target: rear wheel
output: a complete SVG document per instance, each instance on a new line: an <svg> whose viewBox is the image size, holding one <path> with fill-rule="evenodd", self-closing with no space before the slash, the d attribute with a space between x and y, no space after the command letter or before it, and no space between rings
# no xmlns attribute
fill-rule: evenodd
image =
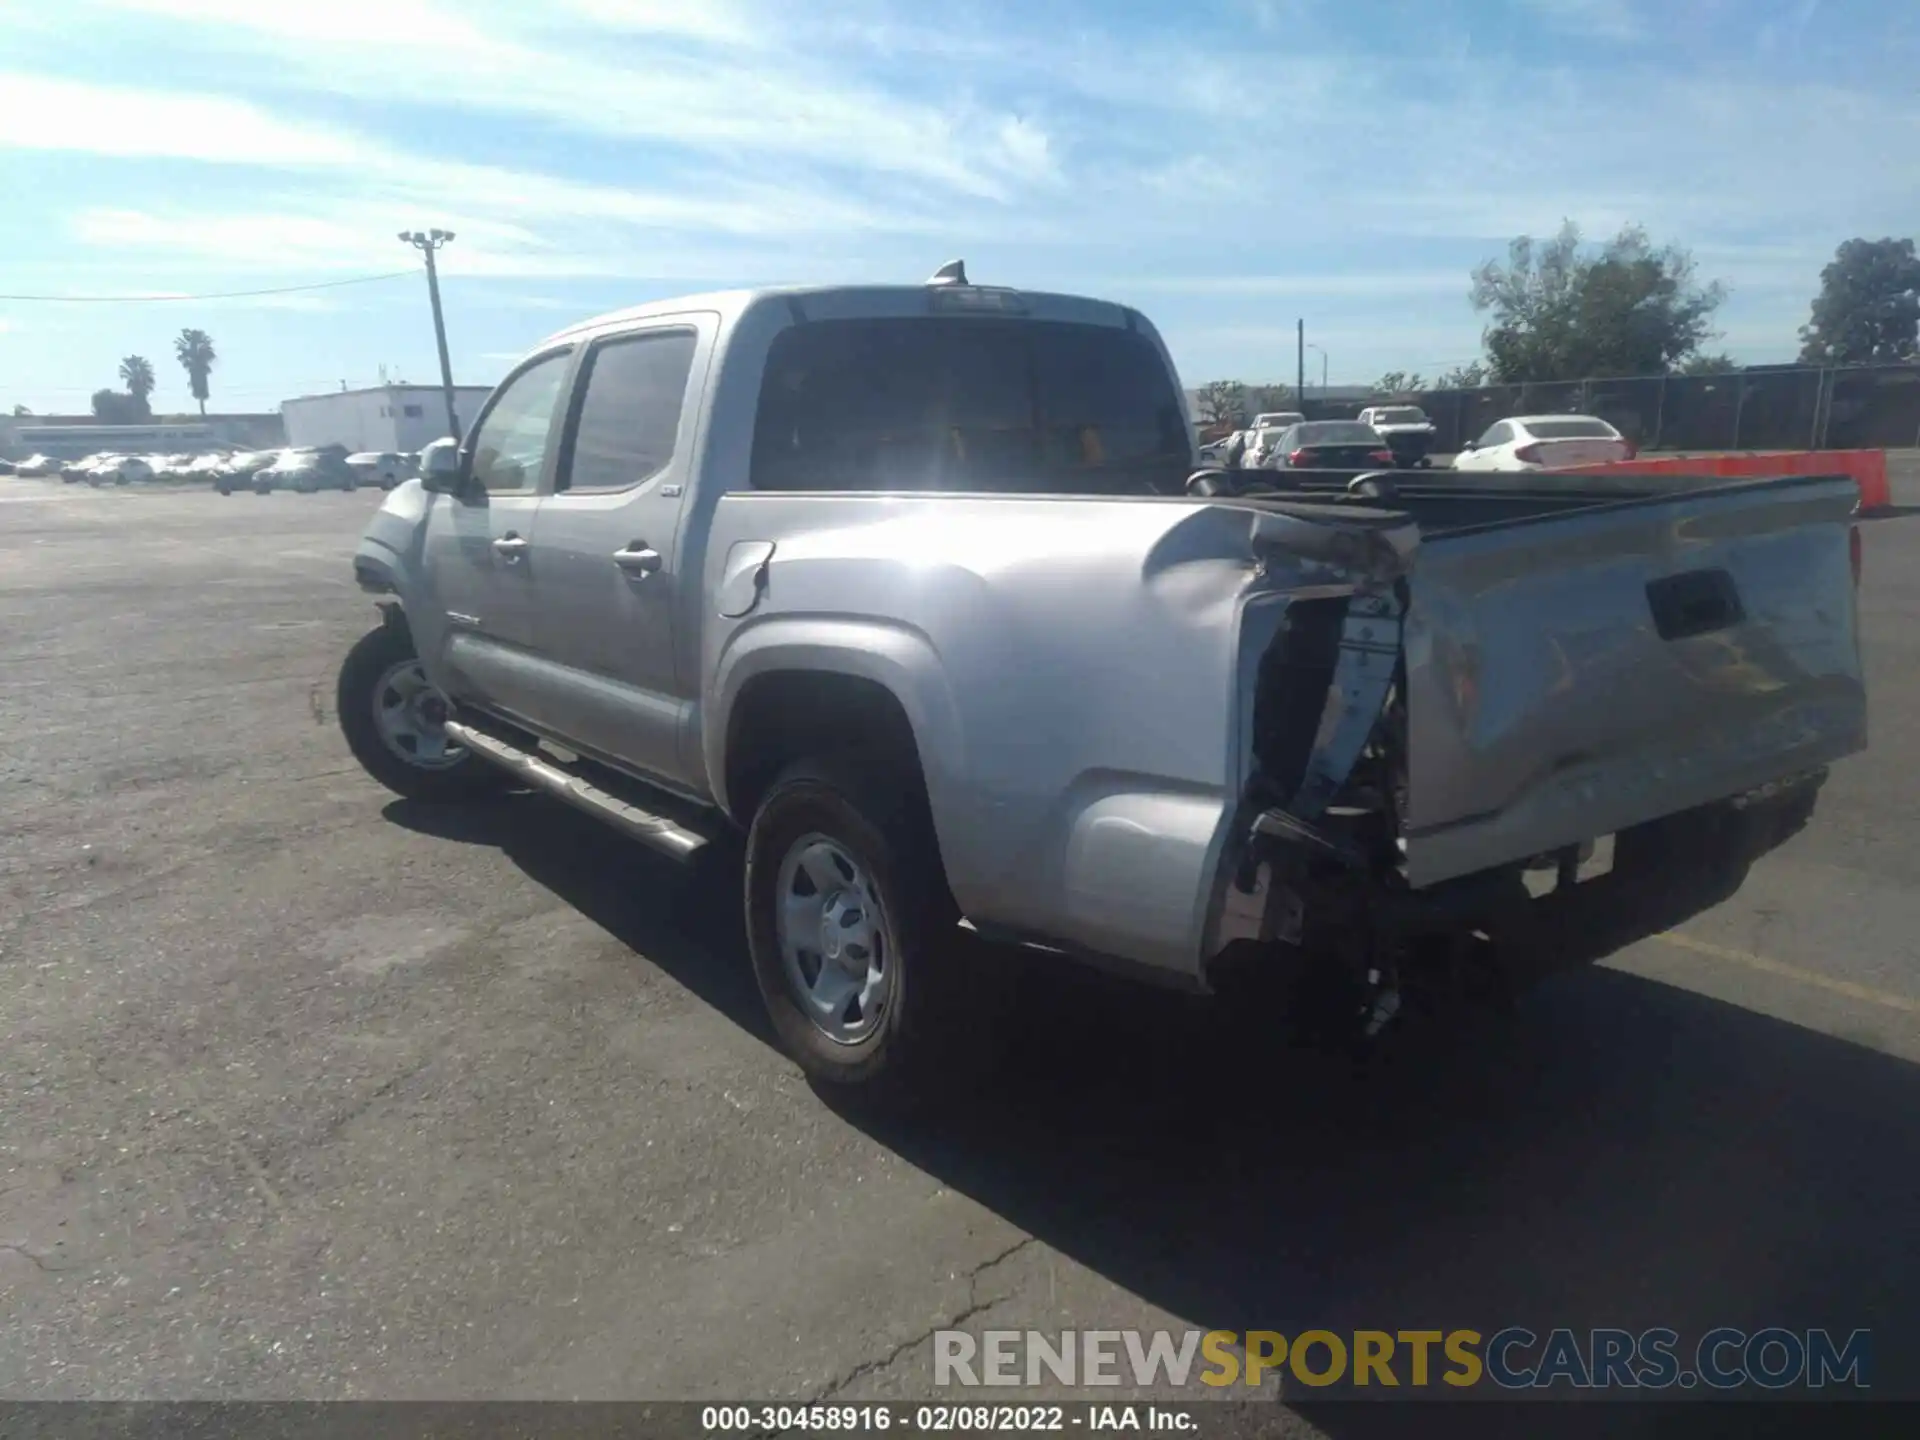
<svg viewBox="0 0 1920 1440"><path fill-rule="evenodd" d="M504 778L499 771L448 738L444 728L449 712L445 699L427 677L405 628L385 623L363 637L349 652L338 675L335 711L352 754L374 779L405 798L440 801L465 799L498 791Z"/></svg>
<svg viewBox="0 0 1920 1440"><path fill-rule="evenodd" d="M841 1100L892 1101L928 1094L935 1084L969 1072L992 1053L996 1017L983 1009L1006 990L1000 958L968 943L947 887L918 781L873 774L847 756L801 761L781 773L758 808L746 841L745 902L749 947L759 989L777 1034L809 1078Z"/></svg>

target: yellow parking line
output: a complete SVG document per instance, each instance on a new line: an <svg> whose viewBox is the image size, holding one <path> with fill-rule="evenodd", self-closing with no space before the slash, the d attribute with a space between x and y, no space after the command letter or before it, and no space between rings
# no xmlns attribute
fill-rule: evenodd
<svg viewBox="0 0 1920 1440"><path fill-rule="evenodd" d="M1783 978L1792 980L1868 1003L1909 1014L1920 1015L1920 1000L1833 977L1749 952L1717 945L1677 932L1663 932L1653 937L1671 945Z"/></svg>

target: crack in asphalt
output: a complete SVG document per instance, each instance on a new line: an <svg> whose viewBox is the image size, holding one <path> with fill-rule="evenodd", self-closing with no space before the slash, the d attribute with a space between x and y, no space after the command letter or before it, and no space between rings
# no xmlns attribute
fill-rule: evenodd
<svg viewBox="0 0 1920 1440"><path fill-rule="evenodd" d="M324 1127L315 1144L323 1144L329 1142L354 1122L369 1112L382 1100L396 1092L403 1084L420 1074L432 1064L435 1057L429 1054L376 1086L345 1111Z"/></svg>
<svg viewBox="0 0 1920 1440"><path fill-rule="evenodd" d="M966 1271L967 1303L957 1312L894 1346L884 1355L861 1362L801 1403L808 1405L824 1403L858 1380L887 1368L908 1352L929 1341L940 1331L956 1328L1005 1299L1002 1295L982 1300L978 1293L979 1282L984 1275L1035 1243L1037 1237L1027 1236Z"/></svg>
<svg viewBox="0 0 1920 1440"><path fill-rule="evenodd" d="M49 1264L45 1258L33 1252L23 1245L10 1242L0 1242L0 1251L10 1251L24 1257L43 1273L54 1274L63 1273L68 1267Z"/></svg>

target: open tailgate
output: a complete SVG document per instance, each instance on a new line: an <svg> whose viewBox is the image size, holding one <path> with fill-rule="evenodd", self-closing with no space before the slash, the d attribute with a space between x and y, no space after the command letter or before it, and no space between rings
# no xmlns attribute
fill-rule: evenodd
<svg viewBox="0 0 1920 1440"><path fill-rule="evenodd" d="M1414 563L1405 647L1408 741L1405 831L1409 880L1420 887L1594 838L1803 772L1865 747L1866 709L1848 535L1858 491L1849 477L1807 477L1723 485L1426 537Z"/></svg>

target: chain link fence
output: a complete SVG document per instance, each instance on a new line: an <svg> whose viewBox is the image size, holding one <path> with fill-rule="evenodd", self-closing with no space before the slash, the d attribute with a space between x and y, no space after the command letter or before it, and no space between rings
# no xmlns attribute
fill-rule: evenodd
<svg viewBox="0 0 1920 1440"><path fill-rule="evenodd" d="M1552 413L1592 414L1608 420L1641 449L1679 451L1849 449L1893 449L1920 446L1920 364L1830 368L1796 367L1761 368L1716 375L1619 378L1425 392L1413 397L1381 397L1421 404L1437 428L1435 451L1450 453L1497 421L1517 415ZM1301 408L1311 419L1353 418L1369 401L1316 401L1310 396Z"/></svg>

